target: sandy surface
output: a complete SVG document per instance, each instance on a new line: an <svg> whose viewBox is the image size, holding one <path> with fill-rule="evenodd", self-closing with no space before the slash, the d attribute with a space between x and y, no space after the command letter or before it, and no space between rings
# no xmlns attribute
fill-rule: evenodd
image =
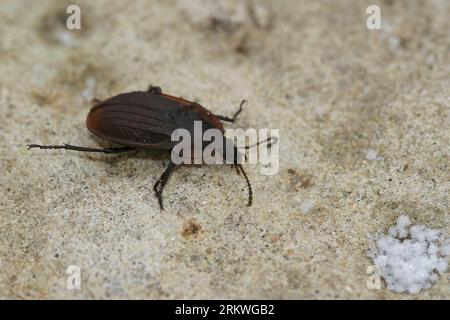
<svg viewBox="0 0 450 320"><path fill-rule="evenodd" d="M415 222L450 233L449 214L450 171L450 72L449 1L158 1L75 1L82 9L82 31L65 30L66 4L60 1L10 1L0 3L0 298L450 298L448 272L433 287L417 295L394 294L384 289L368 290L366 269L372 264L366 253L374 233L386 230L400 214L406 214ZM177 169L165 191L166 212L161 213L151 188L168 161L163 154L141 151L120 155L81 154L61 151L25 150L28 143L52 144L65 142L85 146L108 146L89 134L84 124L91 97L105 98L121 92L144 89L150 84L160 85L165 92L198 101L213 112L231 115L243 98L249 101L235 127L280 128L280 172L274 176L260 175L258 166L245 166L255 189L254 205L246 208L246 184L231 168L219 166ZM366 27L366 6L375 2L381 6L384 30L369 31ZM72 264L81 268L81 290L66 289L66 269Z"/></svg>

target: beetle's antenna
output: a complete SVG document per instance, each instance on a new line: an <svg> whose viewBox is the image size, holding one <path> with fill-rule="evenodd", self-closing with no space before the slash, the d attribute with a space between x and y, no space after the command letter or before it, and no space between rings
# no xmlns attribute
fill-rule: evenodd
<svg viewBox="0 0 450 320"><path fill-rule="evenodd" d="M263 141L258 141L258 142L254 144L249 146L240 147L237 149L244 149L248 150L249 149L261 145L259 144L267 143L269 148L271 145L276 143L278 142L278 138L276 137L270 137Z"/></svg>
<svg viewBox="0 0 450 320"><path fill-rule="evenodd" d="M33 148L48 149L63 149L79 151L84 152L101 152L107 154L115 153L119 153L133 150L133 148L126 146L121 147L99 148L82 147L78 146L70 145L65 143L62 145L45 145L31 144L27 145L29 149Z"/></svg>
<svg viewBox="0 0 450 320"><path fill-rule="evenodd" d="M245 172L241 164L236 164L236 169L238 169L239 168L243 175L247 183L249 192L248 198L248 202L247 206L251 207L253 198L253 193L250 181L249 181L248 177Z"/></svg>

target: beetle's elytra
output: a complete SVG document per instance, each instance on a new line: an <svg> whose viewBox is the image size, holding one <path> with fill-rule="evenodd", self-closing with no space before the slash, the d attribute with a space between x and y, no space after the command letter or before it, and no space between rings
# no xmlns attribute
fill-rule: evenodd
<svg viewBox="0 0 450 320"><path fill-rule="evenodd" d="M28 148L55 149L65 149L86 152L119 153L137 149L152 149L171 150L177 142L171 140L171 134L175 129L182 128L192 131L194 127L194 121L202 121L204 131L210 128L214 128L224 132L222 121L234 122L241 111L245 100L241 103L239 108L232 118L213 114L197 103L162 93L161 88L152 86L146 91L138 91L120 94L102 101L97 101L88 114L86 122L86 126L94 135L122 146L110 148L94 148L74 146L69 144L59 145L47 145L29 144ZM162 192L172 172L176 165L170 160L168 166L153 187L161 210L163 210ZM241 164L237 162L239 151L234 147L236 156L234 165L238 173L242 172L248 186L248 206L252 206L252 198L253 194L250 182Z"/></svg>

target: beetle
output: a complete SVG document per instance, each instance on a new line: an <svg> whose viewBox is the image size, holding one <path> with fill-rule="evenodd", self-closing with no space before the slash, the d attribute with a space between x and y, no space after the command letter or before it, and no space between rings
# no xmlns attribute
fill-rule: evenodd
<svg viewBox="0 0 450 320"><path fill-rule="evenodd" d="M163 93L160 87L150 86L147 91L137 91L119 94L102 101L95 99L95 103L87 115L86 126L92 134L110 142L120 145L120 147L99 148L83 147L68 144L58 145L49 145L29 144L27 148L54 149L63 149L84 152L93 152L109 154L121 153L137 149L157 149L171 151L177 142L171 140L171 134L175 129L184 128L192 132L194 121L201 121L203 132L211 128L218 129L223 134L225 130L221 121L234 122L242 110L245 100L242 101L238 109L231 118L226 116L216 115L197 103ZM165 186L172 172L176 166L174 162L170 160L165 170L153 186L154 191L161 210L164 210L162 194ZM232 165L236 168L237 173L242 173L248 186L248 206L252 206L253 193L251 184L246 173L238 160L241 155L234 145L234 160Z"/></svg>

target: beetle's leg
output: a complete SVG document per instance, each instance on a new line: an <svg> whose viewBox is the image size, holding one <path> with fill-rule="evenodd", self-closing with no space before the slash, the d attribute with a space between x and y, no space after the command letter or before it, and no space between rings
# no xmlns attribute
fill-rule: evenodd
<svg viewBox="0 0 450 320"><path fill-rule="evenodd" d="M133 148L127 146L123 147L100 148L95 148L83 147L75 146L67 144L59 145L46 145L29 144L28 149L34 148L47 149L63 149L79 151L88 152L101 152L106 154L119 153L133 150Z"/></svg>
<svg viewBox="0 0 450 320"><path fill-rule="evenodd" d="M148 88L147 92L157 94L161 94L162 92L162 91L161 87L155 86L150 85Z"/></svg>
<svg viewBox="0 0 450 320"><path fill-rule="evenodd" d="M159 180L154 184L153 188L159 204L161 210L164 210L162 197L162 193L165 186L172 172L176 165L170 160L170 161L167 167L164 172L161 176Z"/></svg>
<svg viewBox="0 0 450 320"><path fill-rule="evenodd" d="M238 165L232 164L231 166L232 168L235 167L237 174L240 175L240 172L238 167L236 166Z"/></svg>
<svg viewBox="0 0 450 320"><path fill-rule="evenodd" d="M234 122L237 118L237 117L241 112L243 108L244 103L246 103L246 100L243 100L240 105L238 111L236 111L232 118L226 116L216 115L215 116L219 119L223 121L232 122Z"/></svg>
<svg viewBox="0 0 450 320"><path fill-rule="evenodd" d="M241 164L235 164L237 170L238 168L242 173L246 181L248 188L248 201L247 206L252 206L253 196L253 192L251 184L248 178L246 173L243 168Z"/></svg>

